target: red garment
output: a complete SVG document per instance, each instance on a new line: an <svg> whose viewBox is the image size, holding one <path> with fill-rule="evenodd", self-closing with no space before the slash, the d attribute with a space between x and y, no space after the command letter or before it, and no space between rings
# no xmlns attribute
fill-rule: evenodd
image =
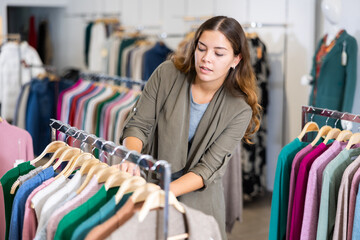
<svg viewBox="0 0 360 240"><path fill-rule="evenodd" d="M73 126L74 124L75 118L75 114L77 109L77 105L80 98L88 94L94 90L95 86L93 85L90 86L90 87L81 93L73 97L70 108L69 119L68 118L69 125Z"/></svg>
<svg viewBox="0 0 360 240"><path fill-rule="evenodd" d="M28 41L29 45L36 49L37 49L37 37L35 25L35 17L33 16L31 16L29 20L29 24Z"/></svg>

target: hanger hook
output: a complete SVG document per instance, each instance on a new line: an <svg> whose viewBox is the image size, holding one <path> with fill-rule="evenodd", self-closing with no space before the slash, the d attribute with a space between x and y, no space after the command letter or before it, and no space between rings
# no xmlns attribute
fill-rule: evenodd
<svg viewBox="0 0 360 240"><path fill-rule="evenodd" d="M355 118L354 116L353 121L355 121L355 120L358 116L359 115L355 115Z"/></svg>
<svg viewBox="0 0 360 240"><path fill-rule="evenodd" d="M160 164L163 164L168 163L164 160L158 160L158 162L157 160L153 166L152 166L151 170L154 171L155 171Z"/></svg>
<svg viewBox="0 0 360 240"><path fill-rule="evenodd" d="M93 154L93 151L97 148L93 145L96 144L97 141L99 141L99 138L93 134L91 134L89 135L95 139L95 141L90 145L94 146L91 151Z"/></svg>
<svg viewBox="0 0 360 240"><path fill-rule="evenodd" d="M327 117L325 124L327 127L328 123L329 117Z"/></svg>
<svg viewBox="0 0 360 240"><path fill-rule="evenodd" d="M115 156L114 155L117 149L121 149L126 152L127 151L125 147L121 145L116 145L118 146L115 146L113 150L110 154L111 156Z"/></svg>
<svg viewBox="0 0 360 240"><path fill-rule="evenodd" d="M66 135L65 142L67 142L69 137L71 136L67 134L69 130L70 132L71 128L72 127L68 128L65 132L65 137Z"/></svg>
<svg viewBox="0 0 360 240"><path fill-rule="evenodd" d="M99 156L100 160L102 155L103 156L104 156L106 160L106 164L107 163L109 159L108 158L105 154L105 152L103 148L103 146L105 146L107 144L113 145L113 142L111 141L104 141L106 142L102 142L102 144L100 148L101 152Z"/></svg>
<svg viewBox="0 0 360 240"><path fill-rule="evenodd" d="M135 175L136 168L139 167L140 169L139 163L140 165L141 161L146 160L151 160L153 159L151 155L141 155L139 159L138 159L136 164L133 169L133 175Z"/></svg>
<svg viewBox="0 0 360 240"><path fill-rule="evenodd" d="M120 168L122 164L127 160L128 160L131 154L135 154L138 152L134 150L131 150L127 152L126 155L121 161L119 165Z"/></svg>

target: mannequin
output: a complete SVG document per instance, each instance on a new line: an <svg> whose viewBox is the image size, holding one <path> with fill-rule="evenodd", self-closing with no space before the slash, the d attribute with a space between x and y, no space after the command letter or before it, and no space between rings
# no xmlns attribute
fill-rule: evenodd
<svg viewBox="0 0 360 240"><path fill-rule="evenodd" d="M318 47L315 53L313 67L311 74L304 75L301 79L301 85L313 85L312 93L310 97L310 105L318 107L347 112L351 112L352 105L355 87L356 85L356 64L357 44L355 39L342 30L339 24L341 17L341 8L342 10L341 0L323 0L321 4L322 12L324 16L324 20L325 36L321 39ZM339 88L337 92L334 97L338 97L344 103L331 104L327 105L324 99L332 97L331 92L334 87ZM336 76L330 74L332 66L331 64L337 64L337 68L341 68L340 63L345 70L343 70L344 74L336 74ZM343 129L352 129L352 122L341 120L341 125ZM320 100L324 100L321 104L316 94L321 91L323 93ZM324 49L326 49L324 55L320 56L321 60L319 65L319 52ZM324 80L327 71L328 75Z"/></svg>

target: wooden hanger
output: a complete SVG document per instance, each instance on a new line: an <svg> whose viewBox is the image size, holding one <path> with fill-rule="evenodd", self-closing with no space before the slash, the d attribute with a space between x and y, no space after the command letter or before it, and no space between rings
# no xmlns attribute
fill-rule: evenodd
<svg viewBox="0 0 360 240"><path fill-rule="evenodd" d="M50 159L42 166L42 169L45 169L50 166L53 161L60 156L62 152L69 148L69 147L65 142L59 141L55 141L51 143L50 143L40 155L36 158L30 161L30 164L34 165L37 162L43 158L47 153L51 153L54 152L54 153ZM10 191L10 194L14 194L16 190L20 183L19 179L18 181L17 179L13 184Z"/></svg>
<svg viewBox="0 0 360 240"><path fill-rule="evenodd" d="M143 222L147 215L152 209L163 208L164 208L165 204L165 191L161 189L153 192L148 196L147 197L140 211L139 212L139 219L138 217L139 222ZM169 199L168 204L173 206L180 212L184 214L185 213L185 209L184 208L176 198L174 194L170 191L169 192Z"/></svg>
<svg viewBox="0 0 360 240"><path fill-rule="evenodd" d="M64 151L70 148L70 146L66 145L64 146L63 146L57 149L52 156L42 167L44 169L45 169L51 166L52 163L58 158L59 158Z"/></svg>
<svg viewBox="0 0 360 240"><path fill-rule="evenodd" d="M126 180L132 176L131 174L123 171L120 171L112 175L107 179L105 183L105 188L107 192L110 188L121 186L125 180Z"/></svg>
<svg viewBox="0 0 360 240"><path fill-rule="evenodd" d="M71 147L71 148L65 150L61 155L56 162L53 167L55 171L63 162L69 161L73 158L72 157L76 156L82 152L81 149L77 148L75 148Z"/></svg>
<svg viewBox="0 0 360 240"><path fill-rule="evenodd" d="M310 146L315 146L316 144L320 139L322 137L326 136L328 133L332 128L332 127L326 125L326 126L321 127L321 128L318 133L315 139L310 143L312 145Z"/></svg>
<svg viewBox="0 0 360 240"><path fill-rule="evenodd" d="M4 122L3 121L2 117L0 115L0 123Z"/></svg>
<svg viewBox="0 0 360 240"><path fill-rule="evenodd" d="M105 163L100 162L92 166L87 175L85 180L82 184L77 190L76 193L79 194L80 194L82 190L86 187L96 173L97 174L100 170L110 167Z"/></svg>
<svg viewBox="0 0 360 240"><path fill-rule="evenodd" d="M92 167L93 166L100 162L99 160L95 158L85 162L81 167L79 171L81 176L84 176L82 175L87 174Z"/></svg>
<svg viewBox="0 0 360 240"><path fill-rule="evenodd" d="M67 144L65 142L61 141L54 141L50 143L49 143L41 154L36 158L30 161L30 164L33 165L40 160L47 154L49 153L53 153L59 149L61 147L67 146Z"/></svg>
<svg viewBox="0 0 360 240"><path fill-rule="evenodd" d="M74 155L63 170L55 177L55 180L59 178L59 177L63 175L67 178L68 178L75 169L80 166L86 161L91 159L95 159L95 158L92 154L88 153L82 153L81 151L81 153Z"/></svg>
<svg viewBox="0 0 360 240"><path fill-rule="evenodd" d="M145 200L149 194L155 191L160 189L161 188L157 185L152 183L146 183L146 184L136 189L132 195L131 198L134 203L137 203L145 201Z"/></svg>
<svg viewBox="0 0 360 240"><path fill-rule="evenodd" d="M353 134L350 130L342 130L339 134L336 139L337 141L342 142L348 141Z"/></svg>
<svg viewBox="0 0 360 240"><path fill-rule="evenodd" d="M103 183L106 182L107 179L112 175L120 171L117 166L112 166L104 169L102 169L96 174L97 178L97 182L99 183Z"/></svg>
<svg viewBox="0 0 360 240"><path fill-rule="evenodd" d="M360 143L360 133L354 133L350 138L348 143L346 147L347 150L351 149L352 146L356 144Z"/></svg>
<svg viewBox="0 0 360 240"><path fill-rule="evenodd" d="M327 144L329 140L336 139L339 134L341 131L341 130L337 128L334 128L330 130L326 136L325 140L322 142L325 144Z"/></svg>
<svg viewBox="0 0 360 240"><path fill-rule="evenodd" d="M305 135L306 133L310 132L319 131L319 128L317 123L312 121L307 123L306 123L301 132L297 138L301 141L301 140Z"/></svg>
<svg viewBox="0 0 360 240"><path fill-rule="evenodd" d="M64 176L67 178L71 175L76 168L81 166L86 162L93 159L94 160L96 160L94 156L92 154L88 153L83 153L79 155L81 156L76 157L76 158L73 162L73 163L67 171L67 172L64 173Z"/></svg>
<svg viewBox="0 0 360 240"><path fill-rule="evenodd" d="M72 165L74 160L82 154L80 153L79 153L75 155L71 157L71 158L68 162L65 167L55 178L55 180L59 178L60 176L64 175L71 166Z"/></svg>
<svg viewBox="0 0 360 240"><path fill-rule="evenodd" d="M131 176L131 177L127 179L122 183L115 196L115 203L118 204L124 195L130 192L136 191L137 189L146 184L146 180L143 178L139 176Z"/></svg>

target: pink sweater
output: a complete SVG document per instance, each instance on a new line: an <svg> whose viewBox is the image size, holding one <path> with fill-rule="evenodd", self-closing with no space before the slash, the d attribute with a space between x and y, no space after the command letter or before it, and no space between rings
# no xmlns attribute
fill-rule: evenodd
<svg viewBox="0 0 360 240"><path fill-rule="evenodd" d="M16 159L22 159L26 161L32 160L34 158L33 153L33 145L31 135L26 131L22 129L12 125L10 125L4 118L0 124L0 178L8 171L13 168ZM0 240L5 238L5 210L3 198L4 198L2 189L0 189Z"/></svg>

